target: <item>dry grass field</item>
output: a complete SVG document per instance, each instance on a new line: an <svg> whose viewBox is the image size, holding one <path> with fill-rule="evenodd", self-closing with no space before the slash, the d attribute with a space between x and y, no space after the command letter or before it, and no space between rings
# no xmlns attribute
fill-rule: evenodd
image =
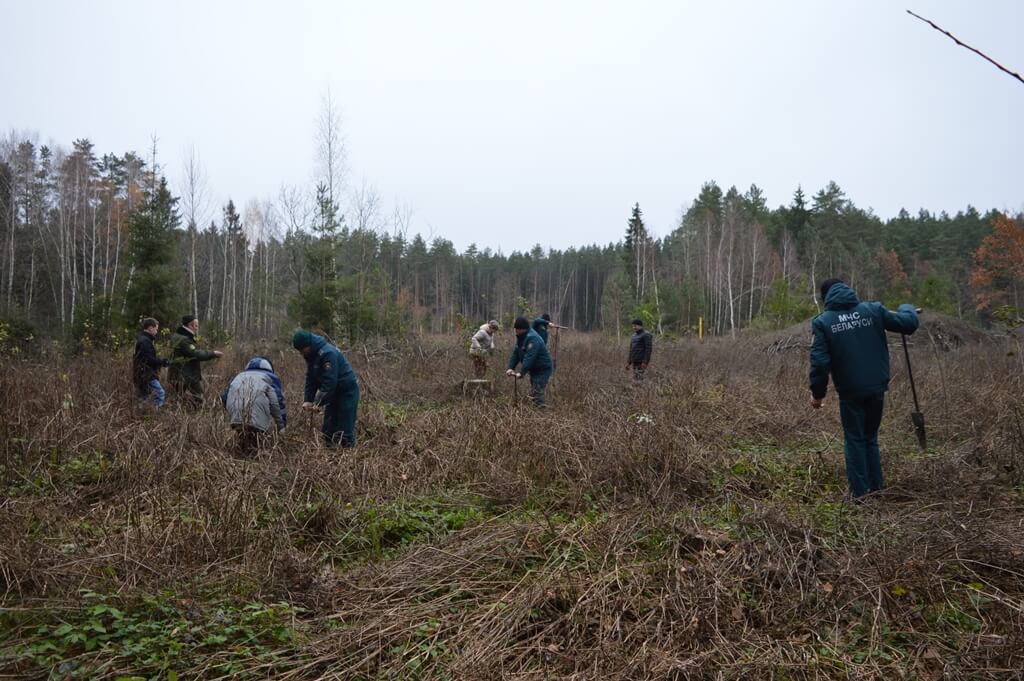
<svg viewBox="0 0 1024 681"><path fill-rule="evenodd" d="M291 420L287 431L257 461L238 458L216 396L257 347L227 347L224 359L207 365L209 402L198 415L170 405L154 417L132 407L127 356L5 359L0 367L2 454L0 469L0 678L539 679L1018 679L1024 666L1024 369L1011 341L964 334L959 344L926 320L911 349L931 447L919 452L909 419L912 403L897 337L893 337L893 380L881 436L888 491L865 505L845 503L841 429L833 395L820 413L807 407L805 338L778 333L731 340L657 342L649 382L635 389L625 369L625 338L565 337L546 411L515 403L511 381L498 376L510 338L503 333L493 396L464 398L456 385L471 372L462 339L424 339L398 347L360 346L347 352L363 382L358 448L340 453L322 449L312 422L299 411L304 365L296 352L277 346L268 351L283 379Z"/></svg>

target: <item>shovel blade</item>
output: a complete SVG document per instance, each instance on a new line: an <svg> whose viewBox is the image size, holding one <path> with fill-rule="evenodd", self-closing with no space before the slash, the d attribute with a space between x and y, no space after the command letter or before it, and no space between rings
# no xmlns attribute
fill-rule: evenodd
<svg viewBox="0 0 1024 681"><path fill-rule="evenodd" d="M924 414L920 412L911 412L911 418L920 447L923 452L927 449L927 445Z"/></svg>

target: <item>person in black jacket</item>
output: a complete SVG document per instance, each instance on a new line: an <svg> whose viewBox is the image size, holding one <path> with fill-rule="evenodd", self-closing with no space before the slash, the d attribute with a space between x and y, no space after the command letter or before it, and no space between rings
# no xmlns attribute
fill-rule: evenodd
<svg viewBox="0 0 1024 681"><path fill-rule="evenodd" d="M159 331L159 322L151 317L142 320L142 329L137 338L133 356L133 381L138 399L144 403L149 402L153 404L155 410L159 410L165 400L165 391L159 380L159 369L169 365L169 360L158 357L153 341Z"/></svg>
<svg viewBox="0 0 1024 681"><path fill-rule="evenodd" d="M639 383L643 381L646 370L650 361L653 347L653 335L644 329L642 320L634 319L632 323L634 334L630 340L630 347L627 365L626 369L632 369L634 382Z"/></svg>

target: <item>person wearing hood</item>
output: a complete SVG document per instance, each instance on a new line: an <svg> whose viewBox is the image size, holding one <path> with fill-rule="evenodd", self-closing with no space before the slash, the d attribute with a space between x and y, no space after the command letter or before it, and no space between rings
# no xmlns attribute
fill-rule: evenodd
<svg viewBox="0 0 1024 681"><path fill-rule="evenodd" d="M144 318L141 324L141 330L137 338L134 350L132 367L133 371L133 382L135 386L137 399L144 403L151 403L156 412L165 402L165 391L159 380L159 370L169 365L169 360L158 357L154 344L154 340L159 330L159 322L153 318Z"/></svg>
<svg viewBox="0 0 1024 681"><path fill-rule="evenodd" d="M357 377L347 360L338 348L319 335L300 329L293 334L292 346L303 355L307 364L303 409L323 414L322 434L328 447L340 446L344 448L354 447L356 443L355 424L360 395Z"/></svg>
<svg viewBox="0 0 1024 681"><path fill-rule="evenodd" d="M287 414L280 380L274 371L270 360L261 356L251 358L245 369L233 378L221 397L229 418L230 426L237 431L239 450L243 457L251 457L256 454L266 440L266 435L275 425L278 433L286 428Z"/></svg>
<svg viewBox="0 0 1024 681"><path fill-rule="evenodd" d="M181 324L170 339L172 351L170 368L168 374L169 381L176 394L182 397L186 405L193 408L199 408L204 401L201 363L207 361L222 357L223 353L219 351L207 351L197 348L197 336L199 328L199 320L193 315L182 316Z"/></svg>
<svg viewBox="0 0 1024 681"><path fill-rule="evenodd" d="M545 343L534 329L530 328L530 322L524 317L517 317L514 323L514 329L516 336L516 341L508 363L506 374L517 379L529 373L531 385L530 396L536 406L544 406L544 392L552 374L553 366L552 360ZM520 370L516 371L516 366L520 364Z"/></svg>
<svg viewBox="0 0 1024 681"><path fill-rule="evenodd" d="M487 371L487 357L494 354L496 347L494 336L501 327L496 320L491 320L486 324L482 325L471 339L470 354L473 364L474 375L477 380L485 378Z"/></svg>
<svg viewBox="0 0 1024 681"><path fill-rule="evenodd" d="M847 479L852 497L858 499L869 493L880 491L884 484L878 442L878 433L883 413L884 397L890 383L890 362L886 331L911 335L918 327L919 322L915 306L903 303L894 313L878 302L861 302L853 290L840 279L830 278L821 284L820 292L826 309L812 321L813 341L810 356L810 406L816 410L822 407L830 376L839 398L839 409L844 432L844 449Z"/></svg>
<svg viewBox="0 0 1024 681"><path fill-rule="evenodd" d="M550 313L544 313L533 320L531 327L543 341L547 346L549 338L549 328L552 324Z"/></svg>

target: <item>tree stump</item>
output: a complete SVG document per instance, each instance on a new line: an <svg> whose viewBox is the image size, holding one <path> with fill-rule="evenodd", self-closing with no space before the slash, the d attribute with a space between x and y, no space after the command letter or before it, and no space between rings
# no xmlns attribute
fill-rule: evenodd
<svg viewBox="0 0 1024 681"><path fill-rule="evenodd" d="M491 394L493 391L492 381L485 379L464 379L462 382L462 396L484 394Z"/></svg>

